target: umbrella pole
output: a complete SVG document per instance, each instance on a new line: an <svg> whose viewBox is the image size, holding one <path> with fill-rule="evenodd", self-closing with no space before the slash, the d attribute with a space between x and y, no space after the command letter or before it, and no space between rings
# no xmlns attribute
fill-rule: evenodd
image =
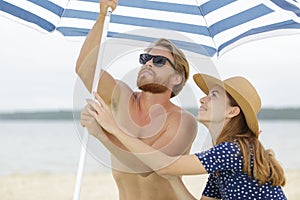
<svg viewBox="0 0 300 200"><path fill-rule="evenodd" d="M98 55L96 67L93 81L92 92L97 90L100 77L101 68L102 66L103 56L108 29L109 21L110 23L110 18L112 11L113 10L109 7L108 7L106 15L104 22L102 35L100 43L101 43ZM82 140L81 152L80 153L80 158L78 166L76 179L74 192L73 196L73 200L79 200L80 198L81 185L84 171L84 167L86 158L88 141L89 137L89 133L87 129L85 129ZM91 93L93 99L95 98L93 94Z"/></svg>

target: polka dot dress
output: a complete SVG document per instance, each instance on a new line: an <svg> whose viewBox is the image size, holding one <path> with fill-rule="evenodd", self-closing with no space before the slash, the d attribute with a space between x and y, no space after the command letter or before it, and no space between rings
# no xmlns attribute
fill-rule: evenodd
<svg viewBox="0 0 300 200"><path fill-rule="evenodd" d="M202 195L209 197L226 200L234 200L238 199L247 200L285 200L287 199L282 190L281 186L271 186L270 183L266 183L260 187L257 181L247 176L247 174L243 173L243 158L240 151L239 146L230 142L225 142L219 144L207 151L195 154L199 159L205 168L209 175L208 181ZM250 166L253 167L253 159Z"/></svg>

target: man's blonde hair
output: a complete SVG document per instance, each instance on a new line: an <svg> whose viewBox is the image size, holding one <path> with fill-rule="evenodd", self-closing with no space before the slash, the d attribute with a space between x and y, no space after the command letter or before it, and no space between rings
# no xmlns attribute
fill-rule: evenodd
<svg viewBox="0 0 300 200"><path fill-rule="evenodd" d="M149 47L144 51L149 52L153 49L153 48L159 46L167 48L171 53L174 59L174 65L177 72L182 75L182 80L180 84L174 86L172 90L172 93L171 98L177 95L182 89L188 79L189 75L189 64L183 52L178 48L170 41L164 38L163 38L156 41Z"/></svg>

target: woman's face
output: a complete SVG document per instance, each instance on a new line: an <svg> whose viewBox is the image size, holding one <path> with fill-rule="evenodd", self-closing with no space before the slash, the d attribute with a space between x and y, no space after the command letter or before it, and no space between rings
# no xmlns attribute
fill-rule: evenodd
<svg viewBox="0 0 300 200"><path fill-rule="evenodd" d="M213 87L209 92L208 95L200 99L201 106L200 106L197 117L197 120L207 126L211 125L215 123L224 123L228 112L231 107L229 104L229 99L226 94L226 91L221 87L217 85L217 86Z"/></svg>

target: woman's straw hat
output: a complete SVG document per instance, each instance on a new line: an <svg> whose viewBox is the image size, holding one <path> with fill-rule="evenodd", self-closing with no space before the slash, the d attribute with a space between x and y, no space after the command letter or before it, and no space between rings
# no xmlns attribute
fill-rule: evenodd
<svg viewBox="0 0 300 200"><path fill-rule="evenodd" d="M244 78L239 76L230 78L223 81L211 76L203 74L196 74L192 77L198 86L205 94L209 94L209 89L217 85L222 87L230 94L240 107L244 114L248 126L258 137L259 133L259 127L258 122L257 115L261 107L261 100L256 90L253 86L248 80Z"/></svg>

